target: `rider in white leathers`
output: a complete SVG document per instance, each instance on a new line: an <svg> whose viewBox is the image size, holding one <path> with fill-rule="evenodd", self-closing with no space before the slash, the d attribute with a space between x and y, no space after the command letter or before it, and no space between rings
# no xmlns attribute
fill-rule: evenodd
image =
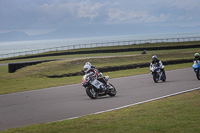
<svg viewBox="0 0 200 133"><path fill-rule="evenodd" d="M150 65L150 69L151 73L153 69L152 67L153 65L158 66L161 70L161 71L165 72L164 69L164 65L163 65L161 60L158 59L156 55L155 55L153 56L152 57L152 61Z"/></svg>

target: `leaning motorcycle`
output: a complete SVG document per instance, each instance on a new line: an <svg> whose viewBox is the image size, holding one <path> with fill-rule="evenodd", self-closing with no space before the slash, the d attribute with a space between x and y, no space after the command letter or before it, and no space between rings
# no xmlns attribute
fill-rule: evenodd
<svg viewBox="0 0 200 133"><path fill-rule="evenodd" d="M200 80L200 61L194 61L193 65L192 66L194 70L194 71L196 74L197 79Z"/></svg>
<svg viewBox="0 0 200 133"><path fill-rule="evenodd" d="M86 89L86 93L91 99L95 99L101 96L105 96L108 95L112 97L116 95L116 90L114 86L110 83L108 84L110 85L106 85L100 81L93 75L89 74L85 74L82 79L82 84L85 88ZM110 76L107 76L103 77L107 82L109 78L109 77Z"/></svg>
<svg viewBox="0 0 200 133"><path fill-rule="evenodd" d="M161 68L164 69L164 66L158 67L157 65L151 64L151 66L150 70L152 75L153 75L153 79L156 84L159 80L162 80L164 83L166 80L166 76L165 71L161 71Z"/></svg>

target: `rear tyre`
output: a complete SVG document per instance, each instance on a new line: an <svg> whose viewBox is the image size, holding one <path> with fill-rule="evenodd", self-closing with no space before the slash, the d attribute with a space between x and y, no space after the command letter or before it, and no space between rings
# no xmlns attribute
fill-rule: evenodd
<svg viewBox="0 0 200 133"><path fill-rule="evenodd" d="M86 90L86 94L92 99L97 99L98 94L93 87L87 87Z"/></svg>
<svg viewBox="0 0 200 133"><path fill-rule="evenodd" d="M111 84L109 85L113 88L110 90L109 89L108 95L112 97L116 95L117 92L116 91L115 87Z"/></svg>
<svg viewBox="0 0 200 133"><path fill-rule="evenodd" d="M158 73L153 73L153 79L155 83L157 83L159 79L159 77Z"/></svg>

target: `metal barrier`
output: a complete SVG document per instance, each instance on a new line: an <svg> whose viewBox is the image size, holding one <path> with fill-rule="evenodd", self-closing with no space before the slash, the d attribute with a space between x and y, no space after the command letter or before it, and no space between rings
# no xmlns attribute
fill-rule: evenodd
<svg viewBox="0 0 200 133"><path fill-rule="evenodd" d="M68 50L76 49L87 48L103 47L112 46L117 46L132 45L136 44L153 43L170 42L178 42L195 41L200 41L200 37L186 37L182 38L172 38L160 39L156 39L138 40L121 41L115 42L110 42L98 43L84 44L70 45L58 47L48 48L44 49L40 49L28 51L18 52L14 53L2 54L0 55L0 59L13 57L20 56L24 56L28 55L39 54L47 52L59 51Z"/></svg>

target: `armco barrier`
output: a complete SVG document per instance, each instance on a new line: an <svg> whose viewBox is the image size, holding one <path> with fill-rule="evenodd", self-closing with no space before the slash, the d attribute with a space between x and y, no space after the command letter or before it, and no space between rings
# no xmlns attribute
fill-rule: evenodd
<svg viewBox="0 0 200 133"><path fill-rule="evenodd" d="M150 65L150 63L143 63L139 64L132 64L128 65L116 66L112 66L99 68L99 71L102 72L108 72L115 71L124 70L131 69L140 68L149 67ZM176 64L187 63L191 62L192 64L192 59L179 59L181 60L177 60L163 61L164 66L165 65L169 65ZM84 75L84 74L83 70L82 72L71 73L59 75L54 75L48 76L46 77L52 78L56 78L69 77L73 76Z"/></svg>
<svg viewBox="0 0 200 133"><path fill-rule="evenodd" d="M9 73L13 73L17 70L24 67L34 65L45 62L54 61L56 60L43 60L41 61L37 61L25 62L13 63L9 63L8 66L8 71Z"/></svg>
<svg viewBox="0 0 200 133"><path fill-rule="evenodd" d="M200 48L200 43L198 46L198 44L196 45L189 45L183 46L185 45L179 46L169 46L155 47L139 48L133 48L117 49L113 49L97 50L81 51L69 52L65 52L53 53L49 54L37 55L33 55L22 57L15 57L8 59L10 58L6 59L0 59L3 60L13 60L18 59L35 58L39 57L54 56L68 55L79 54L84 54L101 53L108 53L125 52L135 51L154 50L163 50L178 49L195 48Z"/></svg>

